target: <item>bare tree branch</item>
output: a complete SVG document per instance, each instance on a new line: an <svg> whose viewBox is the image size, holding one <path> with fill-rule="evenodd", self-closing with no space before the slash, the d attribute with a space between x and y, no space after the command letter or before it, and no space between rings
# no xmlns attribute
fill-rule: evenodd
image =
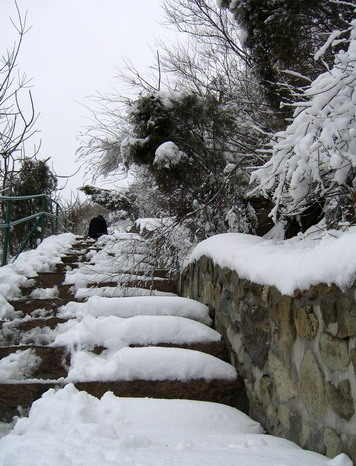
<svg viewBox="0 0 356 466"><path fill-rule="evenodd" d="M32 94L29 88L31 81L24 72L21 75L17 69L17 61L24 37L30 29L27 25L27 14L22 15L15 0L16 13L17 12L16 20L10 19L11 22L18 36L17 40L11 49L6 50L5 54L0 59L0 186L2 191L5 189L11 177L16 174L17 162L24 158L24 143L30 139L36 132L35 125L38 115L36 115ZM36 148L32 157L35 157L38 151Z"/></svg>

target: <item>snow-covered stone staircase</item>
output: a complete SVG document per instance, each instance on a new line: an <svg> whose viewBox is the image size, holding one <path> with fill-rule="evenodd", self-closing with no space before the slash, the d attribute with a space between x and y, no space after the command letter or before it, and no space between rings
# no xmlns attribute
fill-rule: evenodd
<svg viewBox="0 0 356 466"><path fill-rule="evenodd" d="M49 389L62 387L68 383L97 397L110 390L117 396L188 399L218 402L241 408L245 402L241 383L234 368L229 364L225 346L219 334L212 329L208 308L197 302L176 296L176 282L169 278L169 273L150 260L145 241L138 234L124 234L102 238L97 242L78 240L51 272L43 272L30 279L22 290L22 297L10 302L19 317L0 323L0 421L8 421Z"/></svg>

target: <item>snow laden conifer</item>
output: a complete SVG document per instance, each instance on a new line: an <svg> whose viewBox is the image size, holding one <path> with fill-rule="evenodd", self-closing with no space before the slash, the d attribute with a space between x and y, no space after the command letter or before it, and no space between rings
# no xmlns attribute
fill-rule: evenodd
<svg viewBox="0 0 356 466"><path fill-rule="evenodd" d="M345 30L353 19L354 0L247 0L217 0L220 5L228 8L232 12L243 32L243 44L248 49L253 71L264 89L264 93L275 113L279 113L288 118L292 116L290 106L279 106L282 101L295 102L292 88L306 85L305 78L313 80L324 71L324 62L332 67L333 61L333 54L331 49L326 50L322 61L315 61L314 55L324 43L327 36L334 30ZM285 129L284 125L278 129ZM293 69L293 73L288 72Z"/></svg>
<svg viewBox="0 0 356 466"><path fill-rule="evenodd" d="M252 173L251 182L257 182L258 186L255 190L261 190L266 194L271 192L275 206L270 214L274 220L302 215L313 205L320 204L329 226L334 226L344 221L356 223L356 118L355 114L356 104L356 21L352 21L346 50L339 50L341 32L334 32L326 44L320 51L316 58L320 58L328 46L338 47L339 52L335 54L334 66L317 77L305 91L303 101L295 105L294 119L286 129L275 134L274 139L267 150L271 155L269 161Z"/></svg>

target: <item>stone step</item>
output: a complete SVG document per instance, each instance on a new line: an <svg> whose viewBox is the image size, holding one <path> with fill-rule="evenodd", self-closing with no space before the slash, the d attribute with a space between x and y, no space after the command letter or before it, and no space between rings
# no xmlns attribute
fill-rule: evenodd
<svg viewBox="0 0 356 466"><path fill-rule="evenodd" d="M50 288L56 285L59 285L63 283L65 278L65 273L63 272L39 272L37 276L30 278L35 281L35 286L37 287L46 288Z"/></svg>
<svg viewBox="0 0 356 466"><path fill-rule="evenodd" d="M52 380L67 376L67 367L69 367L70 361L70 356L67 349L64 347L51 347L45 346L28 345L24 346L12 346L0 347L0 360L19 351L24 351L29 349L34 350L37 356L41 358L41 363L38 368L33 371L30 378L46 379L50 379Z"/></svg>
<svg viewBox="0 0 356 466"><path fill-rule="evenodd" d="M61 257L62 262L56 265L56 272L60 273L64 273L68 270L72 270L78 268L80 264L84 263L87 250L87 248L86 247L86 251L81 253L69 254Z"/></svg>
<svg viewBox="0 0 356 466"><path fill-rule="evenodd" d="M28 320L4 322L5 321L0 321L0 347L36 344L47 345L50 343L48 335L48 331L46 334L46 329L54 329L58 324L66 322L69 319L62 319L54 317L47 318L36 318ZM25 332L30 332L29 334Z"/></svg>
<svg viewBox="0 0 356 466"><path fill-rule="evenodd" d="M69 254L61 257L61 261L65 264L69 264L71 265L75 263L82 262L85 255L85 253L78 253L76 254Z"/></svg>
<svg viewBox="0 0 356 466"><path fill-rule="evenodd" d="M74 295L71 291L71 288L73 288L73 285L68 285L58 284L60 285L54 285L50 287L44 286L43 287L41 283L40 284L29 287L23 287L21 288L21 292L23 297L29 297L35 290L39 289L43 289L52 288L55 286L57 286L58 290L58 294L57 294L56 298L63 299L73 299ZM37 299L43 299L41 298L34 298ZM47 298L42 298L45 299L49 299Z"/></svg>
<svg viewBox="0 0 356 466"><path fill-rule="evenodd" d="M154 277L161 278L170 278L170 274L168 270L164 269L154 269L154 274L153 272Z"/></svg>
<svg viewBox="0 0 356 466"><path fill-rule="evenodd" d="M216 342L206 342L186 344L170 344L162 343L156 344L153 346L168 347L172 347L193 350L198 351L209 354L213 356L226 362L230 362L228 353L226 345L224 341L220 341Z"/></svg>
<svg viewBox="0 0 356 466"><path fill-rule="evenodd" d="M75 301L72 295L68 296L65 298L61 298L39 299L34 299L29 297L24 299L14 301L10 301L10 303L16 311L21 311L26 315L30 315L35 311L39 309L44 309L48 311L53 311L53 316L55 316L58 308L59 307L64 305L71 301Z"/></svg>
<svg viewBox="0 0 356 466"><path fill-rule="evenodd" d="M227 351L225 341L220 341L218 342L204 342L198 343L182 344L156 343L152 345L156 347L177 348L193 350L202 352L210 355L220 359L226 362L229 362L229 359ZM108 348L102 346L98 346L93 349L94 354L100 354ZM130 345L130 347L137 348L142 347L142 345ZM150 346L149 344L145 346Z"/></svg>
<svg viewBox="0 0 356 466"><path fill-rule="evenodd" d="M72 285L64 285L65 272L85 263L86 252L90 250L101 250L93 241L78 241L73 247L73 251L63 256L62 263L58 264L55 272L40 272L33 280L32 286L22 289L23 299L11 302L16 311L21 311L26 315L25 319L12 322L0 322L2 340L1 344L6 346L0 347L0 359L20 350L33 349L41 359L41 364L31 375L32 379L11 383L0 383L0 421L8 422L16 415L23 414L23 410L28 408L50 388L61 388L67 383L63 380L70 365L70 353L66 348L45 346L51 342L53 335L49 330L68 320L56 317L58 308L72 301L77 301L71 291ZM154 381L144 380L103 382L94 381L74 383L76 387L98 398L110 390L117 396L128 397L144 397L174 399L187 399L222 403L236 407L246 412L248 404L242 379L235 381L217 380L209 381L199 379L186 382L175 380ZM117 272L116 276L123 273L131 275L133 279L124 285L129 288L141 288L173 293L177 293L177 281L170 277L169 271L160 268L154 269L149 272L138 272L133 269L125 272ZM183 348L203 352L228 362L229 358L224 341L177 345L158 344L154 346ZM58 286L59 297L47 299L31 299L30 294L37 288L52 288ZM118 287L120 283L111 281L89 284L96 287ZM96 354L100 354L105 348L97 347L92 350ZM143 270L144 260L137 266ZM43 315L36 310L44 309ZM38 317L29 319L28 315ZM146 278L150 272L152 277Z"/></svg>
<svg viewBox="0 0 356 466"><path fill-rule="evenodd" d="M78 382L74 384L78 390L84 391L96 397L100 398L109 391L120 397L141 397L175 399L186 399L221 403L236 407L246 411L246 399L242 380L230 381L218 379L207 381L200 378L186 382L176 380L152 381L145 380L102 382ZM36 382L0 383L0 421L6 422L18 413L18 407L27 408L31 406L33 402L41 397L48 389L61 388L66 384L62 382Z"/></svg>
<svg viewBox="0 0 356 466"><path fill-rule="evenodd" d="M88 283L87 286L89 288L114 288L123 286L129 288L140 288L150 290L173 293L177 294L177 281L168 279L157 280L147 279L137 280L126 281L120 282L120 280L116 281L105 281L97 282L93 281Z"/></svg>
<svg viewBox="0 0 356 466"><path fill-rule="evenodd" d="M185 399L223 403L228 405L237 407L242 400L243 392L243 384L242 380L230 381L219 379L209 381L202 379L196 379L186 382L175 380L154 381L140 380L128 381L106 382L81 382L75 383L76 388L87 392L99 398L109 391L120 397L160 398L173 399Z"/></svg>
<svg viewBox="0 0 356 466"><path fill-rule="evenodd" d="M66 319L55 317L50 317L48 318L36 318L32 319L13 322L0 322L4 325L8 325L13 327L23 332L30 330L34 328L43 328L48 327L53 330L58 324L63 323L69 321Z"/></svg>
<svg viewBox="0 0 356 466"><path fill-rule="evenodd" d="M129 288L135 288L152 289L158 291L164 292L177 293L177 280L163 279L161 280L135 280L125 283L125 286Z"/></svg>
<svg viewBox="0 0 356 466"><path fill-rule="evenodd" d="M41 358L41 363L39 367L33 371L30 378L47 379L55 380L67 376L67 369L70 365L70 361L71 357L70 352L66 347L55 347L32 345L12 345L0 347L0 360L19 351L24 351L30 349L34 350L37 356ZM154 346L165 347L170 347L186 349L198 351L206 353L228 362L228 356L224 342L209 342L205 343L185 344L157 344ZM92 350L95 354L99 354L107 348L101 347L96 347ZM140 347L138 346L132 345L132 347Z"/></svg>

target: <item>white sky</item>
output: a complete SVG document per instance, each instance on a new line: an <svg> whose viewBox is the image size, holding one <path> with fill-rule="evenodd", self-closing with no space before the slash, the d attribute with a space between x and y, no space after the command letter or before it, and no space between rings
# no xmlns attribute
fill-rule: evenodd
<svg viewBox="0 0 356 466"><path fill-rule="evenodd" d="M89 112L81 104L91 104L86 98L98 92L107 93L117 82L114 78L117 69L123 65L123 58L129 58L139 70L145 70L152 62L152 47L154 50L155 38L173 37L173 32L162 27L163 14L160 0L16 0L22 13L28 12L27 23L32 28L25 37L19 60L19 69L32 78L32 91L36 109L40 114L37 125L42 143L39 157L43 159L51 155L54 168L58 175L68 175L76 171L79 166L75 161L75 153L79 145L77 138L80 132L88 123ZM11 48L17 37L9 18L16 18L15 0L0 0L0 54ZM83 184L83 170L70 180L64 192L66 197L70 197L70 192ZM34 138L30 144L30 149L35 142Z"/></svg>

